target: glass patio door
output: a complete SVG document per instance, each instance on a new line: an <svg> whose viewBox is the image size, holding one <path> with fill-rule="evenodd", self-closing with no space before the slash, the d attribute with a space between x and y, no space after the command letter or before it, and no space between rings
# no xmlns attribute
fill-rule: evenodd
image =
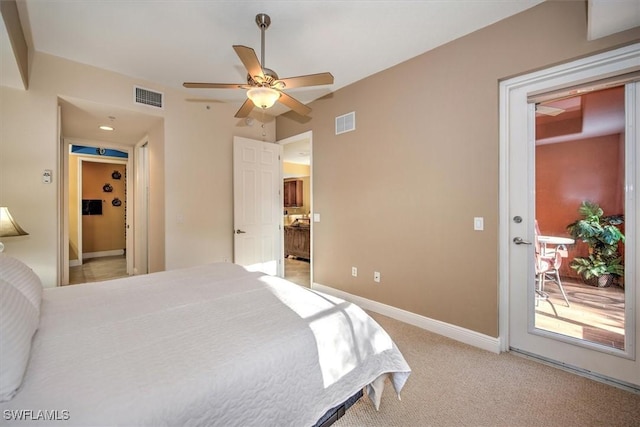
<svg viewBox="0 0 640 427"><path fill-rule="evenodd" d="M533 311L535 328L571 341L588 342L609 349L626 350L626 304L624 268L625 264L625 188L631 188L631 175L627 178L625 171L625 85L620 85L604 89L586 88L576 95L550 99L536 104L534 150L535 221L534 248L535 294Z"/></svg>
<svg viewBox="0 0 640 427"><path fill-rule="evenodd" d="M506 202L502 209L502 246L506 259L504 275L508 281L503 289L508 296L507 348L633 388L640 388L640 364L636 348L639 339L635 307L640 306L636 285L637 241L636 236L638 203L635 190L638 186L636 146L640 138L636 123L640 123L640 85L623 77L630 70L636 71L640 65L640 48L636 46L585 59L504 82L501 87L507 125L503 127L504 151L507 167L502 180ZM577 264L594 256L594 250L566 228L583 217L586 207L603 211L626 238L626 242L615 245L620 263L614 283L602 288L588 283ZM611 79L612 72L620 76L622 81L602 83L604 77Z"/></svg>

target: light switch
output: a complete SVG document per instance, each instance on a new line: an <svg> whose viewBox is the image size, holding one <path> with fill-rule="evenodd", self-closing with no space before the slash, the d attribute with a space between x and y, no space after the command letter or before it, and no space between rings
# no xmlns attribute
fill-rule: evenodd
<svg viewBox="0 0 640 427"><path fill-rule="evenodd" d="M482 217L474 217L474 230L479 231L483 231L484 229L484 218Z"/></svg>
<svg viewBox="0 0 640 427"><path fill-rule="evenodd" d="M318 213L314 213L313 216L313 221L316 222L320 222L320 214Z"/></svg>
<svg viewBox="0 0 640 427"><path fill-rule="evenodd" d="M48 184L50 184L52 181L52 170L46 169L45 169L42 176L42 182Z"/></svg>

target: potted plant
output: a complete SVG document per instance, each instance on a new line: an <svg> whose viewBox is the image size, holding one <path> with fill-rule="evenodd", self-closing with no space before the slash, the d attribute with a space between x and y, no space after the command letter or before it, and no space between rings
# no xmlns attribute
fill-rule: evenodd
<svg viewBox="0 0 640 427"><path fill-rule="evenodd" d="M582 276L586 282L602 287L608 286L616 280L624 275L624 267L618 244L625 241L625 237L618 227L624 220L623 215L615 215L605 216L603 211L598 204L588 201L583 201L578 210L582 218L567 226L567 230L574 239L584 241L589 247L589 257L575 257L569 266Z"/></svg>

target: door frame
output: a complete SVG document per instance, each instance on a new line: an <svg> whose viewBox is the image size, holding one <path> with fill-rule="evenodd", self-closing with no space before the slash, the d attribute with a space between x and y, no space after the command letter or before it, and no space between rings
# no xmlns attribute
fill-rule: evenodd
<svg viewBox="0 0 640 427"><path fill-rule="evenodd" d="M69 241L69 157L71 145L97 146L114 149L128 153L128 158L124 160L114 157L90 159L85 160L110 163L121 163L126 165L127 175L127 195L126 199L127 207L133 207L132 211L135 211L135 189L131 178L133 166L131 162L134 158L133 147L123 146L108 143L60 137L60 147L61 151L59 161L61 172L59 193L59 227L60 231L58 236L60 248L60 271L58 271L58 286L69 285L69 253L68 249ZM133 260L135 251L132 235L135 231L135 223L128 214L125 225L127 229L126 248L127 274L132 274L129 259ZM79 215L79 251L78 258L82 262L81 246L82 248L81 215ZM79 184L81 190L81 170L79 170ZM78 195L80 199L79 206L81 206L81 191ZM84 160L80 160L79 168Z"/></svg>
<svg viewBox="0 0 640 427"><path fill-rule="evenodd" d="M640 70L640 43L638 43L542 70L500 82L500 147L499 216L499 337L500 351L508 351L510 347L509 339L510 335L510 289L509 285L510 269L510 250L512 246L510 239L510 172L509 155L510 141L513 132L531 129L533 115L528 100L530 96L562 89L566 90L574 86L594 83L600 80L622 75ZM568 75L566 83L562 83L557 87L552 87L549 80ZM512 94L524 93L523 88L533 90L519 95L517 105L512 105ZM635 314L636 333L638 326L638 315ZM516 108L519 113L511 115L512 108ZM638 294L629 296L635 300ZM640 308L640 304L636 303L636 310ZM637 203L633 206L638 209Z"/></svg>
<svg viewBox="0 0 640 427"><path fill-rule="evenodd" d="M135 145L133 158L134 184L135 191L133 196L134 202L132 208L133 226L129 234L133 234L133 256L127 259L128 264L127 268L130 273L134 275L145 274L149 273L149 252L148 248L149 226L149 188L150 184L149 165L149 157L148 136L146 136Z"/></svg>
<svg viewBox="0 0 640 427"><path fill-rule="evenodd" d="M84 185L84 178L82 172L82 166L84 162L91 163L104 163L112 165L124 165L126 172L125 188L127 188L126 193L127 194L125 203L127 207L132 205L130 193L131 181L131 172L129 164L129 159L123 160L116 157L97 157L95 158L90 157L86 158L78 158L78 206L82 206L82 192ZM82 224L82 216L78 216L78 261L80 261L80 265L84 264L82 242L84 230ZM126 250L131 247L131 233L127 233L127 236L125 240L125 251L127 262L127 274L131 274L129 271L129 260L132 258L130 253L131 251ZM127 220L125 219L124 229L129 229Z"/></svg>
<svg viewBox="0 0 640 427"><path fill-rule="evenodd" d="M313 131L309 130L299 134L276 141L279 145L284 145L305 139L309 140L310 155L309 174L309 184L310 188L309 201L310 215L311 219L310 224L310 271L309 284L311 288L313 286L314 256L313 240L315 216L313 214L314 210L313 193ZM284 223L281 224L281 256L280 263L281 267L280 276L284 277L285 273L284 256ZM281 175L283 175L284 166L281 169ZM281 200L281 205L283 205L285 201ZM283 200L283 194L281 198Z"/></svg>

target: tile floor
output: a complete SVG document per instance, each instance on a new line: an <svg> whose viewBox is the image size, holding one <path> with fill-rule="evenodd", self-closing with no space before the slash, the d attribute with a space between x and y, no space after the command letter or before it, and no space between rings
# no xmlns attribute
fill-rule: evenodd
<svg viewBox="0 0 640 427"><path fill-rule="evenodd" d="M290 281L305 287L310 287L310 261L298 258L287 257L285 260L285 278Z"/></svg>
<svg viewBox="0 0 640 427"><path fill-rule="evenodd" d="M123 254L119 256L115 256L85 259L82 265L69 268L69 285L93 282L125 277L127 276L126 269L126 258Z"/></svg>

